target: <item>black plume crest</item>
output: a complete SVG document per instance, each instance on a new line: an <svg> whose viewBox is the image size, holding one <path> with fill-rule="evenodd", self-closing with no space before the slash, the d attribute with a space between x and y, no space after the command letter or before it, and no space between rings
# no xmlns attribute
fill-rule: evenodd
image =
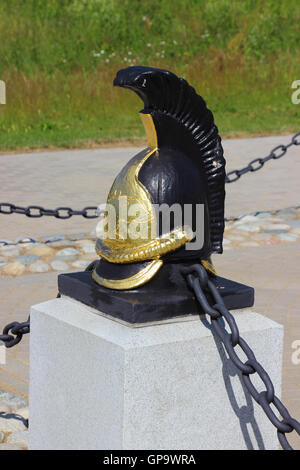
<svg viewBox="0 0 300 470"><path fill-rule="evenodd" d="M189 85L187 81L166 70L137 66L124 69L119 71L114 81L114 85L133 90L143 100L146 112L150 113L153 111L167 115L174 119L187 130L196 145L198 155L201 160L204 169L208 190L208 202L210 218L210 227L212 247L213 252L222 253L222 244L224 228L225 169L225 160L223 156L223 149L217 127L214 123L213 113L206 107L204 99L196 93L193 87Z"/></svg>

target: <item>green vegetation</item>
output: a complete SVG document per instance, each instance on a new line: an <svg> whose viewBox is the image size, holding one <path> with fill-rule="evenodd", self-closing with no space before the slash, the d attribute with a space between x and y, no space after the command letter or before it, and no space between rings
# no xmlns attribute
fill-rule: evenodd
<svg viewBox="0 0 300 470"><path fill-rule="evenodd" d="M7 87L7 105L0 107L0 149L10 149L22 147L80 146L125 139L141 138L144 134L137 112L141 107L140 100L128 91L112 88L112 81L117 70L128 65L140 64L168 68L187 79L205 99L215 114L216 122L222 135L263 134L291 132L299 130L300 107L291 103L291 83L300 77L300 13L298 0L49 0L0 0L0 79L5 80Z"/></svg>

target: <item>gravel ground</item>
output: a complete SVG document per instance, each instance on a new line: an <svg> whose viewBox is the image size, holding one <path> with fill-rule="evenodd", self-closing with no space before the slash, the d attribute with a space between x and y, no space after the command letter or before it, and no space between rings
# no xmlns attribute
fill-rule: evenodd
<svg viewBox="0 0 300 470"><path fill-rule="evenodd" d="M68 235L61 234L49 235L34 239L0 240L0 277L15 277L35 273L60 272L75 270L84 270L92 260L97 259L95 248L96 234L93 232ZM283 243L291 243L300 240L300 209L287 208L289 209L270 212L260 212L243 216L237 219L226 221L224 239L224 250L228 250L240 248L255 247L266 245L279 245Z"/></svg>
<svg viewBox="0 0 300 470"><path fill-rule="evenodd" d="M27 401L19 395L5 392L4 390L0 390L0 450L26 450L28 447L28 425L29 413Z"/></svg>

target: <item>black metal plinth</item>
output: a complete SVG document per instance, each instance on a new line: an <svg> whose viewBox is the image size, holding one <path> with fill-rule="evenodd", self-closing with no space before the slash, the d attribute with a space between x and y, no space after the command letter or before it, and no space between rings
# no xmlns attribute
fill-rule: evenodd
<svg viewBox="0 0 300 470"><path fill-rule="evenodd" d="M204 313L181 273L181 264L165 264L150 282L133 290L113 290L98 285L92 278L92 272L81 272L58 275L58 283L59 293L72 298L111 316L132 324L157 321L185 315L200 314ZM250 307L254 304L254 288L217 276L214 280L215 284L221 293L227 308L231 310Z"/></svg>

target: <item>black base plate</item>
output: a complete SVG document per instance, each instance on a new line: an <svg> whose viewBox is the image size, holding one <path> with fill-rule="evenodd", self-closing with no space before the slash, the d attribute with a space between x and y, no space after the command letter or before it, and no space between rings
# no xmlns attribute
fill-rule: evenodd
<svg viewBox="0 0 300 470"><path fill-rule="evenodd" d="M92 272L81 272L58 275L58 283L59 293L72 298L111 316L133 324L157 321L187 315L204 313L195 298L180 270L182 265L169 263L164 265L152 280L139 288L131 290L113 290L98 285L92 278ZM227 308L231 310L250 307L254 304L254 288L217 276L213 281L221 293Z"/></svg>

